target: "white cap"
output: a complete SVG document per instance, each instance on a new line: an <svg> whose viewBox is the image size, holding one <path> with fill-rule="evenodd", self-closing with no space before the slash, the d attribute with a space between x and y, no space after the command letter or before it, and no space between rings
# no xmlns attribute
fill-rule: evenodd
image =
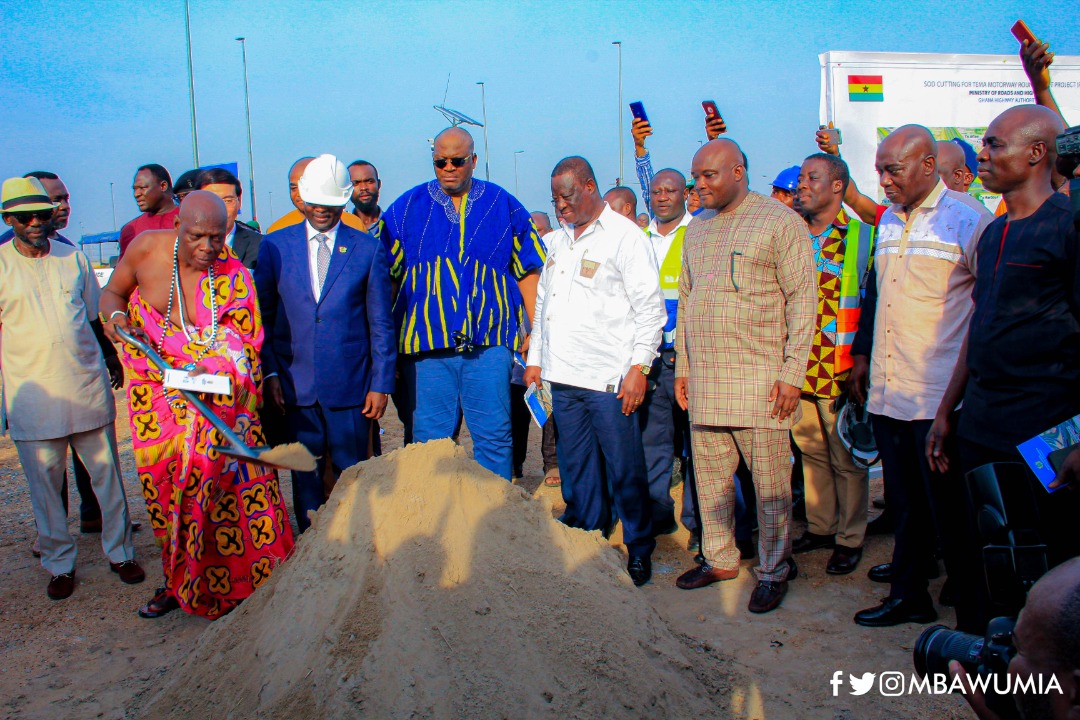
<svg viewBox="0 0 1080 720"><path fill-rule="evenodd" d="M298 182L298 188L301 199L307 204L335 207L344 207L350 198L352 189L351 178L345 165L332 154L323 154L311 161Z"/></svg>

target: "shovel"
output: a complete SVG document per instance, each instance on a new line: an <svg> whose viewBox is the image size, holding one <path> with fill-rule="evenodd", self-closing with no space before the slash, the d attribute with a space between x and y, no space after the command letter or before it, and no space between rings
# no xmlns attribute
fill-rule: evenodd
<svg viewBox="0 0 1080 720"><path fill-rule="evenodd" d="M297 443L273 447L266 446L250 447L194 393L183 389L177 390L192 407L208 420L227 442L224 446L214 445L213 449L224 456L243 461L273 468L302 471L314 471L316 467L315 458L301 444ZM124 329L116 328L116 332L125 342L141 351L164 374L165 370L173 368L147 343L135 337Z"/></svg>

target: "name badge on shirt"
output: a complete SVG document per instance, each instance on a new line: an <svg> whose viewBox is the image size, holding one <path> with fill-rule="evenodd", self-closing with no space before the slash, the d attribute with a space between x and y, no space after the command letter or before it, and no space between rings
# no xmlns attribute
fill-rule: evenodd
<svg viewBox="0 0 1080 720"><path fill-rule="evenodd" d="M597 270L600 266L599 262L589 260L583 258L581 261L581 266L579 272L580 276L591 279L595 276Z"/></svg>

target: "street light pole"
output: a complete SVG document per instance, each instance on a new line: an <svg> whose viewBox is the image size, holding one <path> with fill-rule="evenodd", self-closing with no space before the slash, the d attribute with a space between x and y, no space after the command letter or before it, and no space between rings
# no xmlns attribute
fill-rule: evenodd
<svg viewBox="0 0 1080 720"><path fill-rule="evenodd" d="M524 150L519 150L514 152L515 178L515 197L519 196L518 167L518 155L524 153Z"/></svg>
<svg viewBox="0 0 1080 720"><path fill-rule="evenodd" d="M272 200L273 195L272 191L269 191L269 201L270 217L273 218L274 216Z"/></svg>
<svg viewBox="0 0 1080 720"><path fill-rule="evenodd" d="M479 80L476 84L481 85L484 132L485 166L485 179L490 182L490 175L489 162L490 154L488 144L488 122L486 112L486 98L485 83Z"/></svg>
<svg viewBox="0 0 1080 720"><path fill-rule="evenodd" d="M117 229L117 224L115 204L114 189L114 183L110 181L109 185L110 189L110 196L114 229L115 232Z"/></svg>
<svg viewBox="0 0 1080 720"><path fill-rule="evenodd" d="M190 0L185 0L185 22L187 57L187 66L189 86L189 94L191 127L193 146L193 155L195 168L200 167L199 157L195 92L193 76L193 68L190 23Z"/></svg>
<svg viewBox="0 0 1080 720"><path fill-rule="evenodd" d="M622 75L622 41L613 41L612 44L618 46L618 127L619 149L619 177L617 185L621 185L624 175L623 159L624 155L623 144L624 146L623 131L623 98Z"/></svg>
<svg viewBox="0 0 1080 720"><path fill-rule="evenodd" d="M241 43L242 51L242 60L244 76L244 91L246 112L247 130L247 142L249 161L249 182L251 202L252 219L257 222L256 196L252 144L251 119L250 107L248 73L246 54L246 40L243 36L235 39Z"/></svg>

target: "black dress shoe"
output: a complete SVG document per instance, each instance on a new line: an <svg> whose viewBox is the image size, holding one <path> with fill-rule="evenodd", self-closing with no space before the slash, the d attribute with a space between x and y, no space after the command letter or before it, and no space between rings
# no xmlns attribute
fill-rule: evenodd
<svg viewBox="0 0 1080 720"><path fill-rule="evenodd" d="M874 566L868 571L868 578L874 582L887 583L891 583L893 579L892 563L886 563ZM927 565L926 572L927 579L937 579L940 575L936 560Z"/></svg>
<svg viewBox="0 0 1080 720"><path fill-rule="evenodd" d="M880 605L860 611L854 617L854 622L859 625L867 627L889 627L907 623L928 624L937 620L937 613L929 602L920 604L913 601L888 597L884 599Z"/></svg>
<svg viewBox="0 0 1080 720"><path fill-rule="evenodd" d="M834 575L844 575L849 574L855 570L862 556L862 547L850 548L837 545L826 567L826 573Z"/></svg>
<svg viewBox="0 0 1080 720"><path fill-rule="evenodd" d="M891 583L893 575L891 562L872 566L868 572L868 578L872 581L880 583Z"/></svg>
<svg viewBox="0 0 1080 720"><path fill-rule="evenodd" d="M778 607L786 594L788 589L788 580L782 581L759 581L756 586L751 596L748 606L750 612L759 614L770 612Z"/></svg>
<svg viewBox="0 0 1080 720"><path fill-rule="evenodd" d="M635 586L639 587L649 582L652 574L651 558L648 556L637 556L630 558L627 566L627 570Z"/></svg>
<svg viewBox="0 0 1080 720"><path fill-rule="evenodd" d="M835 536L831 535L823 535L805 531L802 536L792 542L792 553L802 553L823 548L831 548L835 547Z"/></svg>
<svg viewBox="0 0 1080 720"><path fill-rule="evenodd" d="M74 589L74 571L67 573L63 573L53 577L48 584L47 589L47 594L50 599L55 600L61 600L70 597Z"/></svg>

